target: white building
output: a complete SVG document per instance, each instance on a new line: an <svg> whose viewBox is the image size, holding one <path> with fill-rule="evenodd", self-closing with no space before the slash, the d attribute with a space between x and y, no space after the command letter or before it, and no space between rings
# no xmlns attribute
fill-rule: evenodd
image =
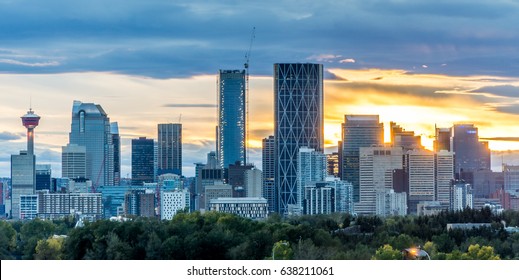
<svg viewBox="0 0 519 280"><path fill-rule="evenodd" d="M68 144L62 147L62 177L73 179L78 178L86 178L86 170L87 166L86 159L86 147L73 144Z"/></svg>
<svg viewBox="0 0 519 280"><path fill-rule="evenodd" d="M453 191L452 195L453 199L451 210L456 211L460 211L467 207L472 208L473 208L473 194L472 187L470 184L462 183L456 183L453 187Z"/></svg>
<svg viewBox="0 0 519 280"><path fill-rule="evenodd" d="M336 203L335 201L336 207L335 212L348 213L354 213L353 192L353 186L351 182L343 181L338 178L332 176L328 176L326 180L327 185L335 188L335 197Z"/></svg>
<svg viewBox="0 0 519 280"><path fill-rule="evenodd" d="M436 172L435 157L435 153L427 150L413 150L406 153L406 164L409 180L409 199L408 204L410 213L417 213L417 203L424 201L433 201L435 197Z"/></svg>
<svg viewBox="0 0 519 280"><path fill-rule="evenodd" d="M369 215L373 215L377 213L377 207L376 198L379 191L383 195L393 188L393 170L403 168L403 147L393 147L389 145L378 145L380 146L362 147L359 150L359 176L360 201L355 204L355 212L359 214ZM378 212L385 212L383 208Z"/></svg>
<svg viewBox="0 0 519 280"><path fill-rule="evenodd" d="M31 195L26 195L24 194L19 197L20 202L19 206L20 214L20 219L23 220L31 220L36 218L38 214L38 196L33 194Z"/></svg>
<svg viewBox="0 0 519 280"><path fill-rule="evenodd" d="M37 193L38 199L38 217L44 219L59 219L72 214L80 214L82 217L92 221L102 218L103 213L102 194L100 193L50 193L47 191L41 191Z"/></svg>
<svg viewBox="0 0 519 280"><path fill-rule="evenodd" d="M176 213L180 210L185 210L189 211L190 207L190 195L187 189L177 190L171 191L165 191L161 193L161 201L160 199L161 207L160 206L161 214L161 219L166 220L171 220Z"/></svg>
<svg viewBox="0 0 519 280"><path fill-rule="evenodd" d="M327 214L332 213L336 211L336 205L335 188L329 185L325 182L319 182L311 184L307 184L305 188L305 195L304 200L305 204L304 209L304 214L308 215Z"/></svg>
<svg viewBox="0 0 519 280"><path fill-rule="evenodd" d="M436 191L435 200L445 205L450 205L451 197L451 186L454 179L454 153L444 150L442 150L436 153Z"/></svg>
<svg viewBox="0 0 519 280"><path fill-rule="evenodd" d="M262 171L258 169L254 168L254 169L245 170L244 175L244 183L245 187L246 197L265 197L262 193Z"/></svg>
<svg viewBox="0 0 519 280"><path fill-rule="evenodd" d="M405 192L401 193L397 193L392 190L387 190L383 192L377 192L376 197L376 204L377 202L376 211L376 215L381 217L392 216L405 216L407 213L407 195Z"/></svg>
<svg viewBox="0 0 519 280"><path fill-rule="evenodd" d="M219 198L211 199L209 205L209 209L212 211L234 214L244 218L257 219L266 219L268 216L268 204L266 199L257 197L232 198Z"/></svg>
<svg viewBox="0 0 519 280"><path fill-rule="evenodd" d="M326 155L321 152L316 151L307 147L301 147L299 149L297 161L297 184L298 194L297 198L298 204L299 209L303 209L304 205L303 199L304 199L306 190L305 189L309 182L320 182L325 181L327 174L327 160Z"/></svg>

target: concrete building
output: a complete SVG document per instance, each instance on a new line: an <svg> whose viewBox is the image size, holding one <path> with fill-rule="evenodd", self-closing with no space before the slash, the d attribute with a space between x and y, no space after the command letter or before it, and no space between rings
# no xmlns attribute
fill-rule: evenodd
<svg viewBox="0 0 519 280"><path fill-rule="evenodd" d="M14 219L22 219L20 209L20 197L23 195L33 195L35 192L35 183L36 179L35 172L35 156L32 154L28 154L27 151L20 151L20 155L11 155L11 182L12 186L11 193L12 191L11 202L11 213L10 217Z"/></svg>
<svg viewBox="0 0 519 280"><path fill-rule="evenodd" d="M452 150L455 154L455 172L459 174L464 171L467 172L471 172L482 169L491 169L490 151L488 147L488 142L480 142L478 135L478 128L471 124L455 124L453 127L453 135L451 140L452 146ZM465 181L468 183L474 183L471 181Z"/></svg>
<svg viewBox="0 0 519 280"><path fill-rule="evenodd" d="M452 203L451 210L456 211L461 211L466 208L474 208L473 201L473 199L472 186L463 182L456 182L453 186Z"/></svg>
<svg viewBox="0 0 519 280"><path fill-rule="evenodd" d="M259 198L247 197L245 198L216 198L210 200L209 209L213 211L233 214L238 216L255 220L262 220L268 218L268 206L266 198Z"/></svg>
<svg viewBox="0 0 519 280"><path fill-rule="evenodd" d="M448 151L452 151L451 148L451 140L452 128L439 128L435 127L435 140L433 144L434 146L434 152L438 152L442 150Z"/></svg>
<svg viewBox="0 0 519 280"><path fill-rule="evenodd" d="M160 211L162 220L171 220L178 211L189 211L190 207L190 197L189 192L185 189L178 189L174 191L166 191L161 193L161 197L160 201L161 201Z"/></svg>
<svg viewBox="0 0 519 280"><path fill-rule="evenodd" d="M377 210L377 193L384 195L388 192L393 189L393 171L399 169L403 168L403 147L395 147L388 145L375 145L371 147L359 147L359 176L360 198L358 203L355 203L355 213L365 215L374 215L378 212L383 213L384 209Z"/></svg>
<svg viewBox="0 0 519 280"><path fill-rule="evenodd" d="M519 196L519 166L515 165L509 165L505 164L503 165L504 185L504 190L510 194L515 196Z"/></svg>
<svg viewBox="0 0 519 280"><path fill-rule="evenodd" d="M212 199L219 198L225 198L234 197L232 196L233 192L233 189L231 185L225 184L222 182L215 182L215 184L205 186L205 205L209 207L209 203Z"/></svg>
<svg viewBox="0 0 519 280"><path fill-rule="evenodd" d="M124 214L127 215L146 217L156 217L155 208L155 192L152 190L140 190L131 190L126 193L124 199Z"/></svg>
<svg viewBox="0 0 519 280"><path fill-rule="evenodd" d="M451 201L451 191L452 183L454 180L454 153L442 150L436 153L436 189L435 200L445 205L450 205Z"/></svg>
<svg viewBox="0 0 519 280"><path fill-rule="evenodd" d="M298 205L299 192L297 186L297 159L300 147L307 147L319 152L324 152L324 146L323 87L323 64L297 63L280 63L274 65L274 115L275 167L275 181L277 193L278 207L277 212L287 216L289 205Z"/></svg>
<svg viewBox="0 0 519 280"><path fill-rule="evenodd" d="M245 195L247 197L264 197L262 193L262 171L258 169L254 168L253 169L247 170L246 169L244 179Z"/></svg>
<svg viewBox="0 0 519 280"><path fill-rule="evenodd" d="M423 147L421 143L421 135L415 135L414 131L407 131L398 125L394 122L390 122L390 134L391 144L395 147L402 147L405 151L417 149L422 149Z"/></svg>
<svg viewBox="0 0 519 280"><path fill-rule="evenodd" d="M242 165L242 163L238 161L233 164L229 164L227 170L226 182L233 187L233 197L246 197L245 180L245 172L254 168L254 165Z"/></svg>
<svg viewBox="0 0 519 280"><path fill-rule="evenodd" d="M24 194L20 195L20 202L19 207L20 215L19 219L24 220L31 220L36 218L38 214L38 196L34 194Z"/></svg>
<svg viewBox="0 0 519 280"><path fill-rule="evenodd" d="M433 201L435 197L436 176L435 153L427 150L414 150L406 152L406 167L409 180L409 185L408 208L411 214L417 213L417 204L423 201Z"/></svg>
<svg viewBox="0 0 519 280"><path fill-rule="evenodd" d="M403 216L407 215L407 193L398 193L391 189L386 189L376 193L376 215L380 217L397 216Z"/></svg>

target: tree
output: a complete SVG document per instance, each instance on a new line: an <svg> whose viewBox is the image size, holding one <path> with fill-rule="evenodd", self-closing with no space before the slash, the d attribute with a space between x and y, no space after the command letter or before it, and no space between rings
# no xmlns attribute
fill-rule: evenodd
<svg viewBox="0 0 519 280"><path fill-rule="evenodd" d="M60 237L52 237L46 240L38 240L35 250L34 259L39 260L61 260L63 257L63 248L64 238Z"/></svg>
<svg viewBox="0 0 519 280"><path fill-rule="evenodd" d="M292 248L290 246L289 242L284 240L283 240L276 242L273 246L272 257L275 261L275 259L282 260L288 260L293 259L293 255L294 255Z"/></svg>
<svg viewBox="0 0 519 280"><path fill-rule="evenodd" d="M476 245L470 245L468 249L468 252L463 254L461 259L472 260L500 260L500 257L494 253L494 248L490 246L481 246L478 244L474 244Z"/></svg>
<svg viewBox="0 0 519 280"><path fill-rule="evenodd" d="M385 244L378 249L377 250L375 254L372 258L374 260L401 260L402 258L402 253L399 251L395 249L390 245L389 244Z"/></svg>
<svg viewBox="0 0 519 280"><path fill-rule="evenodd" d="M5 222L1 221L0 224L0 259L5 260L10 259L12 258L11 253L11 252L15 250L16 244L16 232L14 228L12 227L10 223Z"/></svg>

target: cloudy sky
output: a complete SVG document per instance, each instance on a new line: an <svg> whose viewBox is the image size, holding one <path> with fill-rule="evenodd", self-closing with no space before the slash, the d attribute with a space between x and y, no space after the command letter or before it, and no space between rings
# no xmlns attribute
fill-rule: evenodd
<svg viewBox="0 0 519 280"><path fill-rule="evenodd" d="M384 122L395 121L405 128L421 135L424 146L431 147L434 124L447 127L460 122L476 123L481 137L490 138L490 147L497 151L493 166L499 166L504 161L516 162L514 150L519 150L519 49L519 5L515 1L495 0L427 1L423 0L295 1L274 0L254 1L170 1L164 0L130 1L0 0L0 176L10 176L9 157L25 147L25 131L19 119L27 110L31 99L33 108L42 118L36 133L36 153L38 163L51 163L55 177L61 175L60 147L67 143L73 99L101 104L112 121L118 121L123 139L123 176L130 172L130 139L140 136L156 137L156 123L181 121L184 128L184 174L193 175L193 162L203 162L205 154L214 148L214 127L216 123L216 71L242 67L253 27L257 28L250 61L251 82L250 101L251 160L260 165L260 140L273 133L272 74L274 62L311 62L325 64L325 135L328 151L333 150L340 135L340 126L345 114L379 114Z"/></svg>

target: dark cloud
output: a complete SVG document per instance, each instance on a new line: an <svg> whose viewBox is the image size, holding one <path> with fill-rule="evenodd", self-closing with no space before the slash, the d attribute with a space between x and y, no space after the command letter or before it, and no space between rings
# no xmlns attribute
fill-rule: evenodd
<svg viewBox="0 0 519 280"><path fill-rule="evenodd" d="M5 132L0 132L0 140L5 141L17 140L22 138L23 137L18 134L7 132L3 131Z"/></svg>
<svg viewBox="0 0 519 280"><path fill-rule="evenodd" d="M61 0L1 1L0 34L3 43L0 52L0 73L51 73L97 71L106 71L159 78L186 77L198 74L215 73L217 69L242 67L245 53L248 48L252 26L256 26L256 37L252 50L250 69L252 75L271 75L273 62L306 62L307 58L328 55L343 58L354 57L356 63L348 64L351 69L371 67L411 69L425 65L430 67L416 71L464 74L498 73L509 76L519 76L519 59L515 59L519 44L519 33L516 28L516 20L519 16L518 5L508 1L459 0L455 1L435 1L417 0L395 1L368 0L364 1L303 0L295 2L291 0L240 1L228 0L207 2L199 0L181 1L153 0L149 1L97 0L76 2ZM322 61L326 67L339 67L341 58ZM446 67L433 67L444 63Z"/></svg>
<svg viewBox="0 0 519 280"><path fill-rule="evenodd" d="M218 106L215 104L200 104L194 103L196 104L166 104L161 107L183 108L215 108Z"/></svg>
<svg viewBox="0 0 519 280"><path fill-rule="evenodd" d="M519 105L503 105L492 108L495 110L495 111L509 114L518 115L519 115Z"/></svg>
<svg viewBox="0 0 519 280"><path fill-rule="evenodd" d="M481 140L485 140L502 141L519 142L519 137L493 137L489 138L478 138Z"/></svg>

